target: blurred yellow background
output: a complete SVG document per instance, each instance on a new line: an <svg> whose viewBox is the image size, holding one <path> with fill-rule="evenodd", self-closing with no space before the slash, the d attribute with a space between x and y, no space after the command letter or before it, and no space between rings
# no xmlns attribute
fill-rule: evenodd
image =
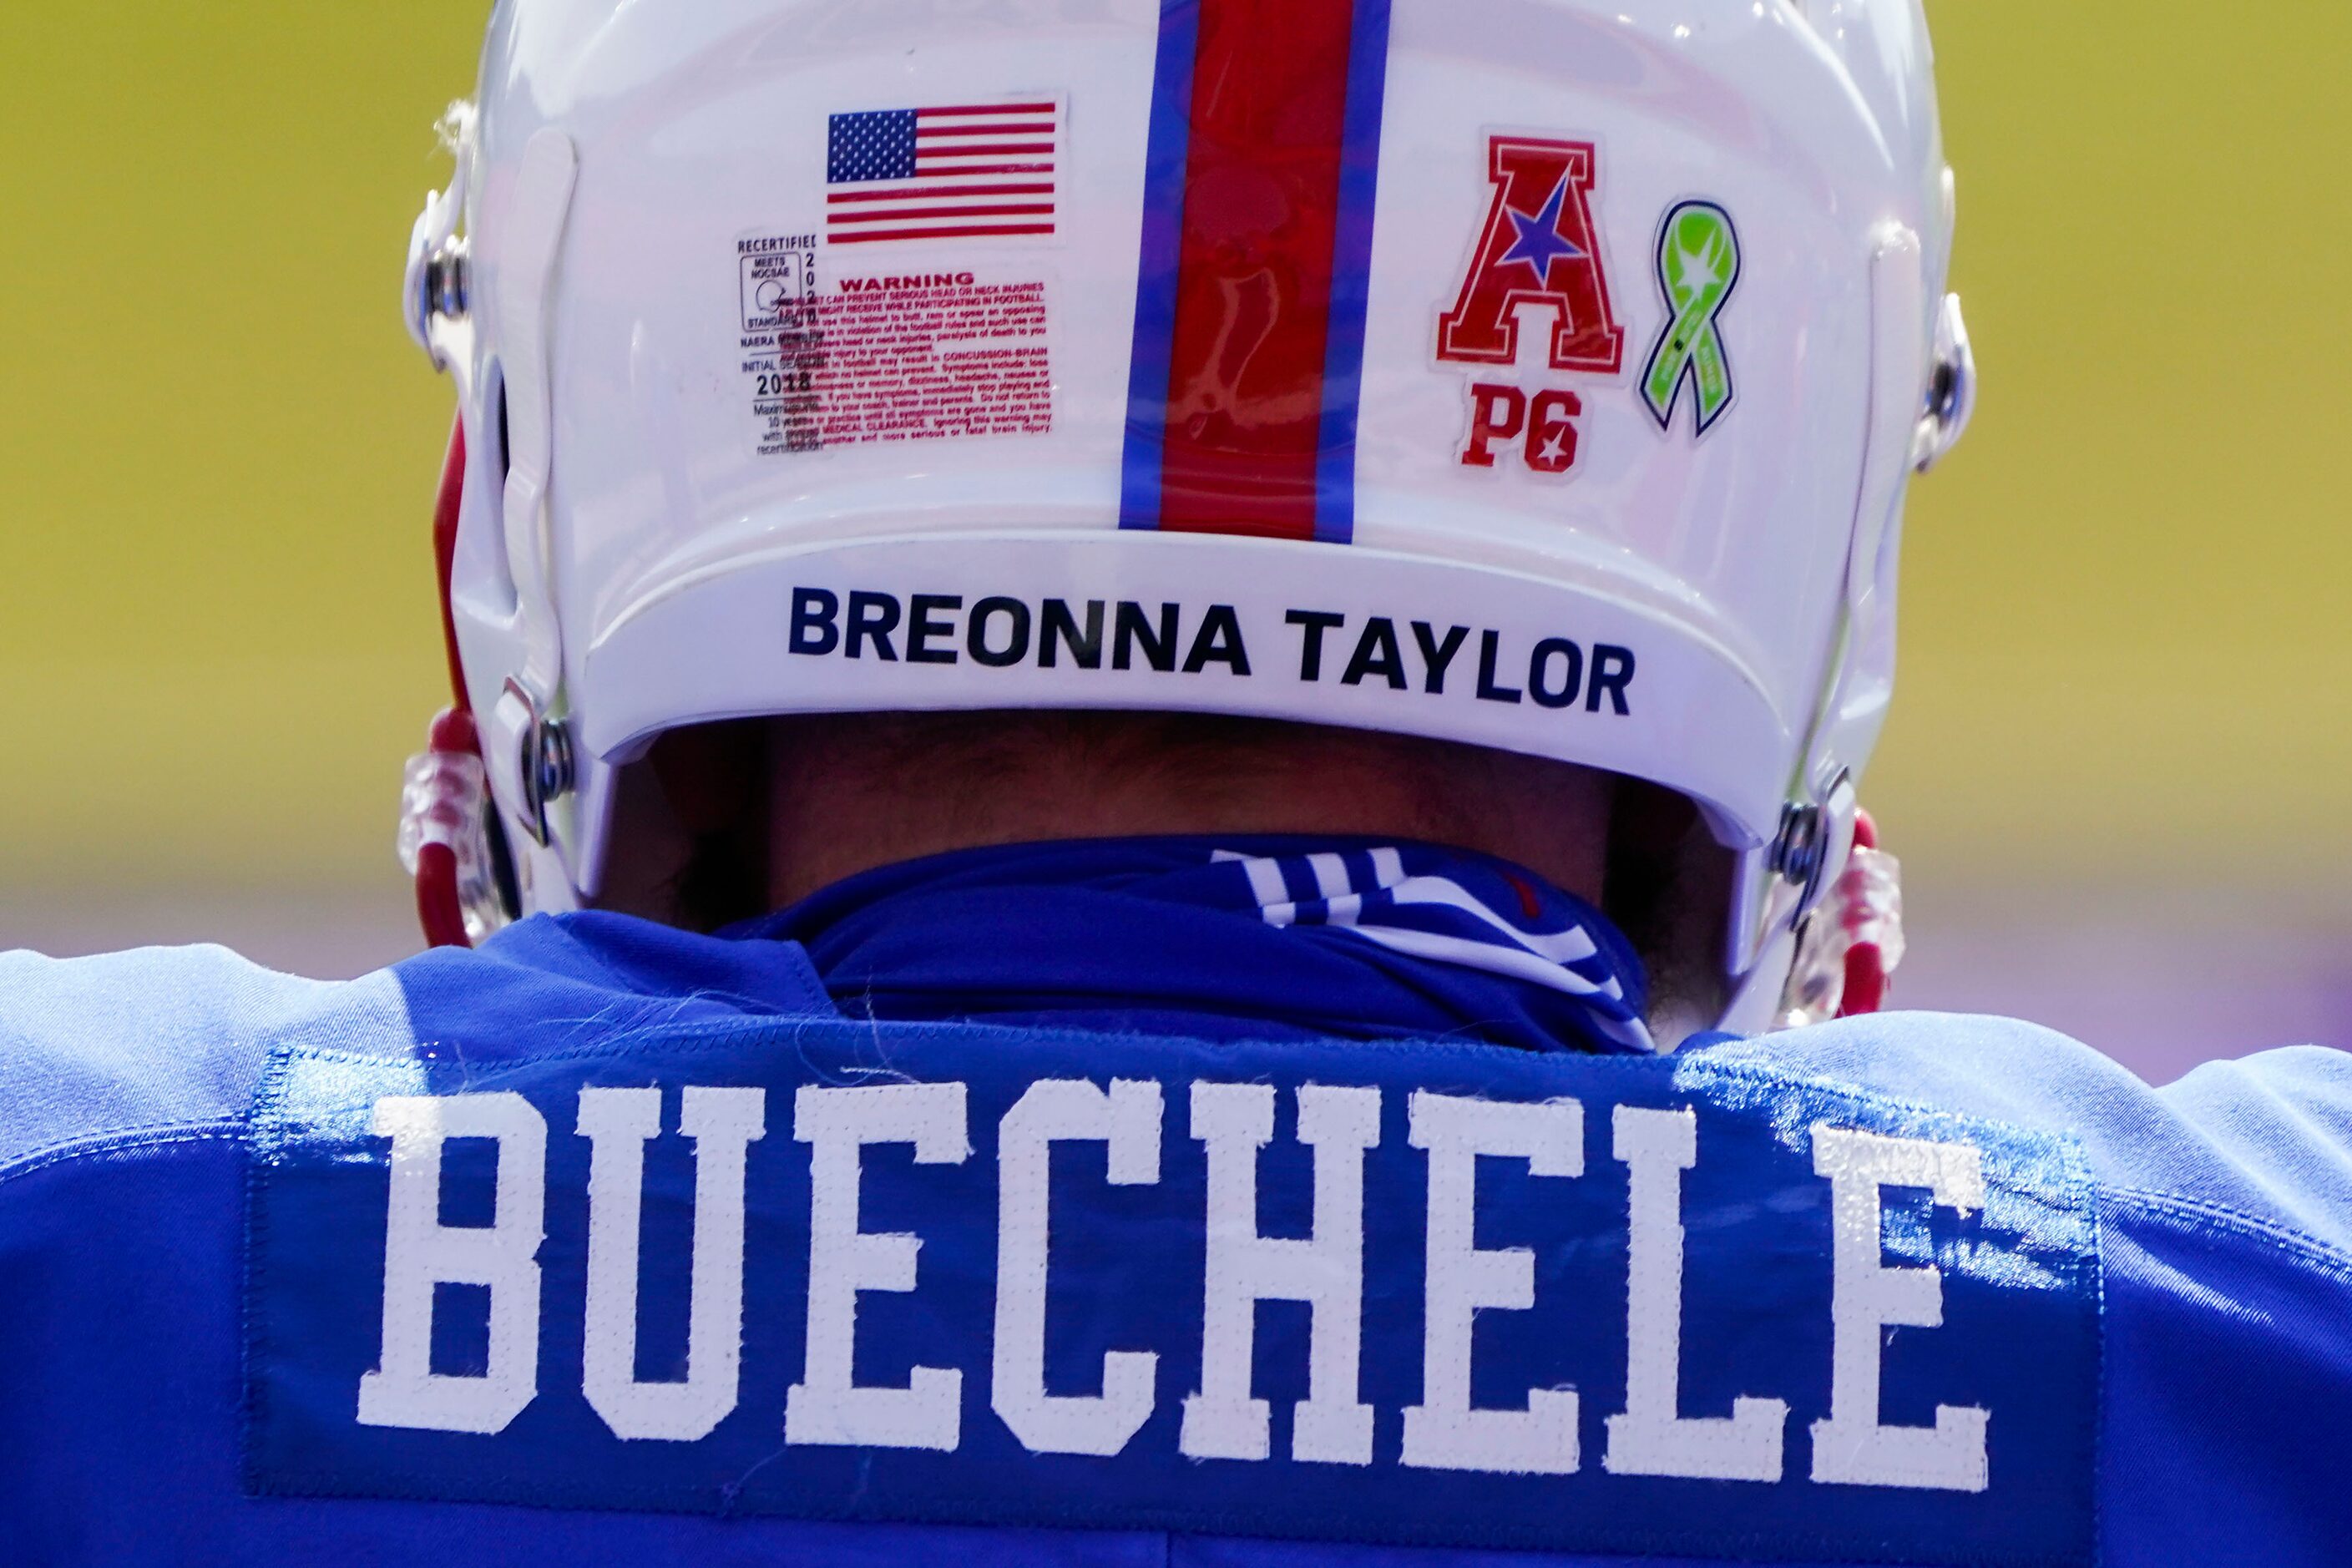
<svg viewBox="0 0 2352 1568"><path fill-rule="evenodd" d="M443 104L471 89L483 0L404 0L397 5L147 0L125 6L0 6L0 165L9 172L0 296L8 360L0 452L7 521L0 530L0 937L39 940L42 912L105 889L208 889L349 900L384 931L406 918L390 849L398 766L442 695L426 523L451 395L402 334L395 297L407 225L446 168L429 127ZM2352 932L2352 514L2338 458L2352 406L2352 205L2336 165L2352 141L2352 6L2301 0L2237 26L2207 4L2053 5L2044 0L1930 0L1962 220L1956 267L1984 370L1980 418L1956 458L1913 492L1900 701L1866 794L1906 861L1915 905L1981 924L2179 889L2305 931Z"/></svg>

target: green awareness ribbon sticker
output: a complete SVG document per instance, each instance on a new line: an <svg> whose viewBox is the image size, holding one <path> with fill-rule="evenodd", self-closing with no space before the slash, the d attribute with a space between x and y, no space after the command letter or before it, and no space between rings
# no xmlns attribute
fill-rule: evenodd
<svg viewBox="0 0 2352 1568"><path fill-rule="evenodd" d="M1732 219L1725 209L1710 202L1685 201L1671 208L1661 226L1656 265L1659 282L1672 315L1650 356L1642 382L1642 395L1662 429L1671 429L1674 411L1686 380L1696 387L1696 435L1703 437L1731 405L1735 387L1717 321L1739 279L1739 246Z"/></svg>

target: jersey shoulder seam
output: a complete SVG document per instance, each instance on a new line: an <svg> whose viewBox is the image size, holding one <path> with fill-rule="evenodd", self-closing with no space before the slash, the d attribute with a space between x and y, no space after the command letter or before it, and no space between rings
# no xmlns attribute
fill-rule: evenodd
<svg viewBox="0 0 2352 1568"><path fill-rule="evenodd" d="M2289 1226L2221 1204L2146 1188L2101 1184L2102 1194L2151 1214L2176 1220L2193 1220L2248 1236L2298 1256L2328 1271L2352 1282L2352 1253Z"/></svg>
<svg viewBox="0 0 2352 1568"><path fill-rule="evenodd" d="M243 1116L182 1122L156 1123L77 1137L46 1145L0 1165L0 1186L64 1163L128 1152L207 1142L241 1141L248 1131L247 1120Z"/></svg>

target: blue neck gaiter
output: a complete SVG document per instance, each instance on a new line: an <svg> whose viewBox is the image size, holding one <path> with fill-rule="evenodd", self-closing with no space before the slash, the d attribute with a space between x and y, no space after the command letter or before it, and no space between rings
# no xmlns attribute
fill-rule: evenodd
<svg viewBox="0 0 2352 1568"><path fill-rule="evenodd" d="M1454 849L1354 838L1244 836L1087 840L968 850L883 868L835 884L787 909L721 934L802 942L835 1002L847 1016L891 1020L961 1020L1229 1038L1459 1038L1539 1050L1649 1052L1643 967L1630 946L1598 910L1505 861Z"/></svg>

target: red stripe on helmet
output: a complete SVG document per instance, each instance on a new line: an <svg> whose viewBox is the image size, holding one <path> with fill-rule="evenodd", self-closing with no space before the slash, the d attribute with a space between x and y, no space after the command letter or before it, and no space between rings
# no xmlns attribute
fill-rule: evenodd
<svg viewBox="0 0 2352 1568"><path fill-rule="evenodd" d="M1205 0L1199 5L1160 479L1160 526L1171 530L1308 539L1316 536L1317 479L1355 0Z"/></svg>

